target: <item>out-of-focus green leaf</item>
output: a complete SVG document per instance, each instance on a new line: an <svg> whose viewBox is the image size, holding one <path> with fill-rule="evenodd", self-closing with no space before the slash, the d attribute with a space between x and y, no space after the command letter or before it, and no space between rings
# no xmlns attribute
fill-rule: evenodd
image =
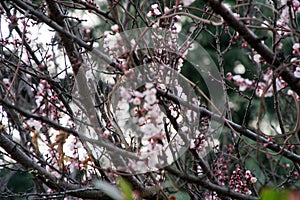
<svg viewBox="0 0 300 200"><path fill-rule="evenodd" d="M125 179L120 178L119 181L119 185L124 195L126 200L133 200L132 189L131 184L124 180Z"/></svg>
<svg viewBox="0 0 300 200"><path fill-rule="evenodd" d="M99 189L100 190L106 194L110 197L115 200L122 200L123 198L122 199L122 194L119 189L115 186L103 181L98 180L94 182L95 188Z"/></svg>
<svg viewBox="0 0 300 200"><path fill-rule="evenodd" d="M264 189L262 192L261 200L287 200L288 196L288 192L286 191L278 191L270 189Z"/></svg>
<svg viewBox="0 0 300 200"><path fill-rule="evenodd" d="M22 172L17 172L10 178L7 185L10 191L15 192L25 192L33 190L34 184L32 180L32 175L28 173Z"/></svg>

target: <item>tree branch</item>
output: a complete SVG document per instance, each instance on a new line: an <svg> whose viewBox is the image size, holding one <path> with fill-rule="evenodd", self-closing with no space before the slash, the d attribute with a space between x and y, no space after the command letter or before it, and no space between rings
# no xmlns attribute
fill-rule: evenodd
<svg viewBox="0 0 300 200"><path fill-rule="evenodd" d="M77 185L65 182L60 179L58 179L49 173L46 169L42 167L32 160L29 156L25 154L23 150L9 138L8 134L3 130L0 134L0 142L1 146L7 153L11 155L11 158L19 163L28 170L32 169L33 171L38 170L34 175L38 176L46 185L53 189L56 189L60 191L66 191L70 190L72 191L67 193L79 197L85 198L100 199L98 198L105 199L111 199L102 192L102 191L94 188L88 187L84 187L81 185Z"/></svg>
<svg viewBox="0 0 300 200"><path fill-rule="evenodd" d="M219 0L203 0L204 2L209 4L216 13L221 15L225 21L245 39L249 45L263 57L265 61L276 68L281 67L282 67L282 72L281 70L280 75L283 79L291 88L294 91L300 96L300 80L296 78L293 74L283 62L263 43L261 41L252 31L247 28L245 24L237 19L229 8L228 8Z"/></svg>
<svg viewBox="0 0 300 200"><path fill-rule="evenodd" d="M181 105L185 106L197 112L200 112L201 116L207 116L211 117L211 119L223 124L228 127L233 129L244 136L258 143L265 144L267 148L275 152L281 152L281 155L297 163L300 163L300 156L286 149L281 149L283 148L279 145L275 143L268 141L265 137L261 136L254 132L242 126L237 124L230 120L226 119L222 116L217 115L206 109L202 107L197 106L183 100L174 95L157 88L157 92L161 95L175 102L177 102Z"/></svg>
<svg viewBox="0 0 300 200"><path fill-rule="evenodd" d="M36 10L36 9L25 3L27 1L15 0L8 0L10 1L14 4L15 4L19 7L27 11L31 14L35 16L40 20L47 24L47 25L55 30L60 33L63 34L71 40L75 42L80 46L93 53L101 59L105 61L107 63L115 67L115 65L108 56L104 53L96 49L95 49L90 45L85 42L80 38L64 29L65 28L61 26L47 16L40 12Z"/></svg>
<svg viewBox="0 0 300 200"><path fill-rule="evenodd" d="M198 177L187 174L183 172L181 172L169 166L168 166L164 169L171 173L189 182L190 183L195 183L201 185L201 186L210 190L215 191L219 194L231 197L236 199L247 200L256 200L259 198L246 195L239 193L233 191L228 189L229 188L224 187L214 184L207 180L204 176Z"/></svg>

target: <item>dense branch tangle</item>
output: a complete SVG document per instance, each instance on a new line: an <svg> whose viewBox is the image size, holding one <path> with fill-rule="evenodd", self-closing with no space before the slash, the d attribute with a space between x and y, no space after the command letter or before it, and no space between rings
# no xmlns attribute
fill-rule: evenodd
<svg viewBox="0 0 300 200"><path fill-rule="evenodd" d="M225 114L216 109L210 94L205 95L205 88L194 79L197 75L191 76L186 54L192 46L192 41L210 35L219 40L222 48L223 36L240 42L228 25L238 32L252 49L249 54L255 52L261 55L261 60L266 61L274 70L273 82L280 76L294 92L300 94L298 77L295 77L294 69L282 59L256 36L243 21L252 17L253 13L249 11L242 18L238 18L221 1L205 1L211 8L199 1L195 7L189 7L187 1L183 1L184 6L177 1L171 2L162 1L158 4L145 1L108 1L107 5L91 1L57 1L49 0L32 2L16 0L0 2L8 19L10 32L6 39L2 38L1 53L10 52L8 57L2 57L0 105L3 111L0 140L1 147L6 151L0 151L23 166L24 170L36 177L34 193L46 194L48 187L54 194L87 198L105 199L113 197L97 187L98 178L112 185L118 184L120 176L129 183L139 198L158 198L165 199L178 195L188 195L191 199L210 198L257 199L260 187L265 184L275 186L293 184L297 179L290 174L299 175L299 151L298 128L297 121L294 130L278 137L268 137L259 128L254 131L250 130L249 123L237 124ZM153 148L180 139L184 144L191 143L191 149L172 164L154 172L132 175L122 168L144 168L144 159L140 150L146 146L147 141L141 139L146 132L140 135L133 133L129 137L118 123L114 101L117 91L127 91L129 108L131 120L127 121L144 128L150 121L155 128L160 127L167 136L157 133L146 139ZM33 27L46 24L48 29L57 33L48 45L30 43L29 27L25 22L30 19ZM169 75L159 79L161 68L173 70L178 79L185 76L191 78L187 85L200 94L199 100L185 97L187 90L181 84L173 88L163 87L178 84L174 79L164 85ZM138 66L146 66L142 79L155 83L138 86L135 91L128 91L123 88L135 74ZM223 133L222 140L210 141L208 130L212 121L228 127ZM84 19L78 16L79 10L102 21L98 25L101 33L97 33L97 28L84 27ZM194 137L188 137L178 131L184 122L200 124ZM19 102L25 87L27 92L32 90L35 97L31 97L35 105L33 109L24 107ZM179 41L177 32L181 26L189 26L188 41ZM131 40L131 35L126 35L126 31L144 26L137 41ZM218 54L220 64L230 49L237 48L234 44L226 41L227 46L222 54ZM277 168L282 168L293 165L289 170L288 178L284 174L276 175L271 171ZM277 97L275 109L283 131L286 128L280 115L280 101ZM184 106L191 113L198 113L200 117L194 122L184 115ZM116 168L105 170L102 158L107 156ZM221 84L225 84L225 80L218 79L207 70L200 71ZM258 82L251 85L254 95L262 72L256 71ZM203 148L210 148L211 152L206 157L202 157ZM246 3L235 7L252 9L251 4ZM154 121L160 117L159 108L165 116L161 122ZM259 160L259 156L270 159L267 164ZM14 82L26 85L20 91ZM14 39L14 30L20 36L19 40ZM256 176L265 176L265 180L256 180ZM112 37L118 38L111 48ZM151 73L159 76L156 83ZM256 100L252 95L248 108L251 109L251 101ZM8 197L7 188L0 188ZM172 156L176 155L176 149L171 149ZM154 46L148 46L151 40L155 41ZM154 38L146 38L149 31ZM84 150L83 159L80 154L79 149ZM16 135L21 137L21 144L16 139ZM240 95L234 96L241 98L243 91L238 91ZM42 149L41 143L46 147L48 152ZM105 47L93 48L104 43ZM268 86L277 89L275 83ZM207 48L215 45L213 40ZM260 114L265 111L262 104ZM103 148L111 153L103 153ZM88 137L85 132L89 133L93 138ZM161 33L160 28L168 31ZM27 75L30 79L25 79L23 75ZM94 85L95 79L101 79ZM136 163L128 162L132 158ZM64 55L60 60L58 54ZM267 86L263 94L269 90ZM71 93L75 88L78 92ZM181 74L176 74L182 68ZM115 47L122 44L122 48ZM244 118L248 118L247 111ZM224 29L216 34L217 30ZM122 94L119 99L125 98Z"/></svg>

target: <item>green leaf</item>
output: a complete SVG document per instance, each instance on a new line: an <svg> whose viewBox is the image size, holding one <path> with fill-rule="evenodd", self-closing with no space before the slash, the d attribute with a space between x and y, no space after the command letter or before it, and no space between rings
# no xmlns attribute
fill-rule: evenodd
<svg viewBox="0 0 300 200"><path fill-rule="evenodd" d="M124 195L126 200L133 200L132 189L131 184L124 180L125 179L120 178L119 181L119 185Z"/></svg>
<svg viewBox="0 0 300 200"><path fill-rule="evenodd" d="M265 189L262 191L262 195L261 200L287 200L288 194L288 192L286 191L278 191L270 189Z"/></svg>

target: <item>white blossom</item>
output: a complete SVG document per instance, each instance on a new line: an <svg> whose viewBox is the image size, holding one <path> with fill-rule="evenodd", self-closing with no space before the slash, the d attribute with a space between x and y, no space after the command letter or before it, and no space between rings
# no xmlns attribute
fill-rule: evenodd
<svg viewBox="0 0 300 200"><path fill-rule="evenodd" d="M118 104L117 108L117 112L119 109L119 111L128 112L130 107L128 103L129 102L124 101L120 101Z"/></svg>
<svg viewBox="0 0 300 200"><path fill-rule="evenodd" d="M196 0L184 0L182 1L184 5L184 6L188 6L194 2Z"/></svg>
<svg viewBox="0 0 300 200"><path fill-rule="evenodd" d="M86 75L85 73L86 79L90 80L88 79L93 79L93 75L91 70L86 71Z"/></svg>
<svg viewBox="0 0 300 200"><path fill-rule="evenodd" d="M161 14L160 10L156 9L154 9L153 12L156 16L161 15Z"/></svg>
<svg viewBox="0 0 300 200"><path fill-rule="evenodd" d="M154 4L152 5L151 6L152 11L153 10L158 8L158 4Z"/></svg>
<svg viewBox="0 0 300 200"><path fill-rule="evenodd" d="M261 61L261 55L257 54L256 53L253 57L253 59L256 63L260 63Z"/></svg>
<svg viewBox="0 0 300 200"><path fill-rule="evenodd" d="M7 78L3 78L3 83L6 85L10 85L10 80Z"/></svg>
<svg viewBox="0 0 300 200"><path fill-rule="evenodd" d="M143 98L144 96L144 94L138 91L133 91L133 96Z"/></svg>
<svg viewBox="0 0 300 200"><path fill-rule="evenodd" d="M296 78L300 78L300 67L296 67L296 70L294 71L294 75Z"/></svg>
<svg viewBox="0 0 300 200"><path fill-rule="evenodd" d="M140 105L141 103L141 99L137 97L136 96L133 100L133 104L136 105Z"/></svg>
<svg viewBox="0 0 300 200"><path fill-rule="evenodd" d="M149 11L146 15L147 17L151 17L152 15L152 11Z"/></svg>
<svg viewBox="0 0 300 200"><path fill-rule="evenodd" d="M29 127L33 128L38 131L39 131L41 127L42 127L41 122L38 121L31 118L28 120L26 121L28 122L26 122Z"/></svg>
<svg viewBox="0 0 300 200"><path fill-rule="evenodd" d="M166 6L165 5L164 12L166 14L170 12L170 9Z"/></svg>
<svg viewBox="0 0 300 200"><path fill-rule="evenodd" d="M143 161L137 161L135 165L133 162L132 166L134 169L138 169L138 171L142 171L141 172L149 170L148 169L148 168L145 162Z"/></svg>
<svg viewBox="0 0 300 200"><path fill-rule="evenodd" d="M160 132L160 129L153 124L145 124L145 126L143 126L143 130L145 134L146 138L147 136L150 137L151 137L156 134Z"/></svg>
<svg viewBox="0 0 300 200"><path fill-rule="evenodd" d="M145 84L145 88L148 89L152 88L154 86L153 83L146 82L148 83Z"/></svg>
<svg viewBox="0 0 300 200"><path fill-rule="evenodd" d="M145 96L145 101L151 105L155 103L157 99L156 100L156 95L155 94L147 93L149 94Z"/></svg>
<svg viewBox="0 0 300 200"><path fill-rule="evenodd" d="M118 32L119 28L120 27L116 24L115 24L111 26L111 30L114 32Z"/></svg>
<svg viewBox="0 0 300 200"><path fill-rule="evenodd" d="M300 44L298 43L294 43L296 44L293 44L292 48L295 50L299 49L300 48Z"/></svg>
<svg viewBox="0 0 300 200"><path fill-rule="evenodd" d="M142 126L143 125L147 122L146 121L144 117L140 117L138 121L138 125Z"/></svg>
<svg viewBox="0 0 300 200"><path fill-rule="evenodd" d="M290 90L288 90L287 93L287 95L292 96L294 95L294 91Z"/></svg>
<svg viewBox="0 0 300 200"><path fill-rule="evenodd" d="M255 177L251 177L250 182L253 184L257 182L257 178Z"/></svg>
<svg viewBox="0 0 300 200"><path fill-rule="evenodd" d="M129 99L130 101L131 96L128 90L123 87L120 89L120 94L122 99L123 97L123 99L128 101Z"/></svg>

